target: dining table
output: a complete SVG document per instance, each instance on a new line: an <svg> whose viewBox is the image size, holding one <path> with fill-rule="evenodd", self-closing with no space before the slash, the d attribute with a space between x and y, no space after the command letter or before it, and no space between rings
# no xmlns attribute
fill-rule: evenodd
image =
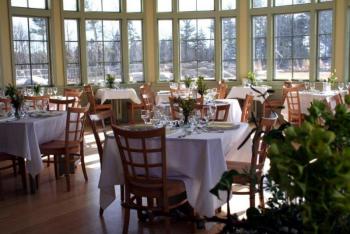
<svg viewBox="0 0 350 234"><path fill-rule="evenodd" d="M26 167L28 172L32 178L38 175L43 169L43 164L39 145L57 139L64 139L64 134L66 127L66 112L62 111L34 111L29 116L19 119L6 115L0 117L0 152L24 158L26 161Z"/></svg>
<svg viewBox="0 0 350 234"><path fill-rule="evenodd" d="M137 104L141 104L141 101L136 92L135 89L131 88L101 88L97 90L96 94L96 98L101 99L101 104L108 100L117 100L128 99Z"/></svg>
<svg viewBox="0 0 350 234"><path fill-rule="evenodd" d="M184 134L184 128L173 129L167 130L166 141L166 156L167 174L169 179L173 179L182 180L185 184L188 201L199 215L210 217L215 215L215 210L223 205L226 201L226 196L219 199L210 193L210 189L214 187L224 172L227 171L227 161L240 162L250 162L252 141L250 139L244 144L242 148L238 149L239 146L251 130L247 123L235 123L231 129L220 131L209 131L197 133L194 132L188 135ZM106 138L105 143L100 177L98 186L100 190L100 208L104 210L115 200L116 196L115 186L124 184L124 177L122 164L116 140L112 134Z"/></svg>
<svg viewBox="0 0 350 234"><path fill-rule="evenodd" d="M265 100L260 94L252 89L253 88L260 92L261 93L266 93L266 98L270 95L266 92L272 88L272 87L265 85L260 85L258 86L251 86L253 87L247 86L233 86L230 90L226 98L230 98L243 99L243 101L246 97L246 95L250 95L254 96L254 101L257 101L263 104Z"/></svg>

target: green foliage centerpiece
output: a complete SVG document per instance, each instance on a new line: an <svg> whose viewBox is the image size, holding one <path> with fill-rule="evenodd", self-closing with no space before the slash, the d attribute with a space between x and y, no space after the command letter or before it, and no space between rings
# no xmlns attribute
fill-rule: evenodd
<svg viewBox="0 0 350 234"><path fill-rule="evenodd" d="M247 78L251 85L252 85L256 86L257 84L256 76L254 72L250 71L249 71L247 75Z"/></svg>
<svg viewBox="0 0 350 234"><path fill-rule="evenodd" d="M177 103L182 110L182 113L184 117L184 123L185 125L188 124L189 117L193 112L195 108L196 104L196 99L190 98L191 97L183 98L179 97L175 99L175 103Z"/></svg>
<svg viewBox="0 0 350 234"><path fill-rule="evenodd" d="M186 87L186 88L190 88L193 81L191 77L187 76L185 76L184 83Z"/></svg>
<svg viewBox="0 0 350 234"><path fill-rule="evenodd" d="M5 95L11 99L11 103L12 105L15 110L15 116L18 120L20 117L19 111L20 111L22 107L24 102L24 98L20 91L13 85L12 84L8 84L10 85L6 86Z"/></svg>
<svg viewBox="0 0 350 234"><path fill-rule="evenodd" d="M115 85L115 77L110 74L107 74L106 83L108 88L113 88L115 87L114 83Z"/></svg>
<svg viewBox="0 0 350 234"><path fill-rule="evenodd" d="M35 84L33 87L34 95L36 96L40 96L41 86L40 84Z"/></svg>
<svg viewBox="0 0 350 234"><path fill-rule="evenodd" d="M199 76L197 80L197 90L199 94L203 97L207 89L207 86L204 80L204 77L203 76Z"/></svg>
<svg viewBox="0 0 350 234"><path fill-rule="evenodd" d="M334 69L333 72L332 71L329 77L328 76L327 82L334 88L336 83L338 79L336 75L336 69Z"/></svg>

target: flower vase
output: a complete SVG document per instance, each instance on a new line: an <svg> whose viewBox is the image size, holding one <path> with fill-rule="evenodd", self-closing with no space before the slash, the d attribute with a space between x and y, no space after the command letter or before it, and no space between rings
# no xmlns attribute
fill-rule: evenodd
<svg viewBox="0 0 350 234"><path fill-rule="evenodd" d="M184 118L184 125L187 125L189 122L189 115L187 114L183 114Z"/></svg>
<svg viewBox="0 0 350 234"><path fill-rule="evenodd" d="M14 115L16 119L20 119L20 107L16 107L15 110L15 111Z"/></svg>

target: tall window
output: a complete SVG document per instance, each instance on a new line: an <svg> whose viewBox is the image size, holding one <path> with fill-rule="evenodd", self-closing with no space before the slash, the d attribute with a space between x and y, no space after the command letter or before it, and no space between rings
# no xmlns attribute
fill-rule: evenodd
<svg viewBox="0 0 350 234"><path fill-rule="evenodd" d="M159 52L159 80L162 81L171 81L174 79L173 74L173 46L172 25L172 20L160 20L159 19L158 24Z"/></svg>
<svg viewBox="0 0 350 234"><path fill-rule="evenodd" d="M180 50L180 62L181 78L188 76L195 77L202 76L208 79L215 79L214 49L214 19L187 19L185 20L180 20L180 41L181 45Z"/></svg>
<svg viewBox="0 0 350 234"><path fill-rule="evenodd" d="M104 81L105 77L109 74L115 76L117 80L121 81L121 47L120 43L121 39L120 32L120 22L117 20L86 20L86 38L87 42L88 80L89 83L100 83Z"/></svg>
<svg viewBox="0 0 350 234"><path fill-rule="evenodd" d="M34 8L39 9L47 9L47 1L45 0L11 0L11 6L14 7Z"/></svg>
<svg viewBox="0 0 350 234"><path fill-rule="evenodd" d="M84 3L85 7L85 11L90 12L88 11L101 12L119 12L120 10L120 1L118 0L85 0ZM71 1L75 1L73 0L68 0Z"/></svg>
<svg viewBox="0 0 350 234"><path fill-rule="evenodd" d="M15 71L16 85L28 85L35 84L48 85L50 82L50 65L49 54L48 31L48 19L39 17L12 17L12 32L14 55Z"/></svg>
<svg viewBox="0 0 350 234"><path fill-rule="evenodd" d="M253 38L252 45L252 54L253 64L252 62L253 71L256 75L258 78L265 79L267 78L267 17L265 16L254 16L252 19L252 34Z"/></svg>
<svg viewBox="0 0 350 234"><path fill-rule="evenodd" d="M282 80L308 80L310 76L309 72L310 56L310 13L297 13L295 14L283 14L275 16L274 47L274 59L275 79Z"/></svg>
<svg viewBox="0 0 350 234"><path fill-rule="evenodd" d="M81 79L79 78L81 77L80 72L80 52L79 41L78 24L78 20L72 19L66 19L65 21L64 19L65 39L65 53L66 59L67 83L68 85L75 84L80 84Z"/></svg>
<svg viewBox="0 0 350 234"><path fill-rule="evenodd" d="M129 20L128 23L128 34L129 56L129 78L130 82L140 82L144 80L143 67L143 55L142 22L141 20Z"/></svg>
<svg viewBox="0 0 350 234"><path fill-rule="evenodd" d="M237 55L236 50L236 19L234 18L226 18L222 19L222 78L232 80L236 79L236 59Z"/></svg>
<svg viewBox="0 0 350 234"><path fill-rule="evenodd" d="M183 12L188 11L209 11L214 10L214 0L179 0L178 5L179 3L179 11Z"/></svg>
<svg viewBox="0 0 350 234"><path fill-rule="evenodd" d="M329 77L331 71L332 65L332 58L333 42L332 38L333 14L331 10L326 10L324 11L319 11L318 14L318 54L317 58L318 66L317 64L318 79L323 80Z"/></svg>
<svg viewBox="0 0 350 234"><path fill-rule="evenodd" d="M252 8L259 8L268 7L268 0L252 0Z"/></svg>

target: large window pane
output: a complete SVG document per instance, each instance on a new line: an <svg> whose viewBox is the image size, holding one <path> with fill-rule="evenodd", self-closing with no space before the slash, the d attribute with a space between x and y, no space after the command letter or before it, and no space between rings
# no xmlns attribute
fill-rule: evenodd
<svg viewBox="0 0 350 234"><path fill-rule="evenodd" d="M214 32L215 28L213 19L187 19L185 20L180 20L180 41L181 45L180 50L180 63L181 77L182 79L186 76L196 77L203 76L207 79L215 79L214 59L215 55L214 44Z"/></svg>
<svg viewBox="0 0 350 234"><path fill-rule="evenodd" d="M266 0L252 0L252 7L255 8L259 8L268 7L268 1Z"/></svg>
<svg viewBox="0 0 350 234"><path fill-rule="evenodd" d="M237 55L236 50L236 19L234 18L226 18L222 19L222 78L224 79L228 79L232 80L236 79L236 59Z"/></svg>
<svg viewBox="0 0 350 234"><path fill-rule="evenodd" d="M267 17L265 16L254 16L252 19L252 33L253 37L252 46L252 55L253 63L252 61L253 68L253 72L256 74L257 78L264 79L268 78L267 77L267 66L266 68L267 62Z"/></svg>
<svg viewBox="0 0 350 234"><path fill-rule="evenodd" d="M332 35L333 31L333 11L331 10L318 11L318 56L317 54L318 59L317 63L318 63L317 75L319 80L323 80L329 77L331 72L332 66L333 37Z"/></svg>
<svg viewBox="0 0 350 234"><path fill-rule="evenodd" d="M141 12L142 10L141 4L141 0L127 0L127 12Z"/></svg>
<svg viewBox="0 0 350 234"><path fill-rule="evenodd" d="M179 11L209 11L214 10L214 0L179 0Z"/></svg>
<svg viewBox="0 0 350 234"><path fill-rule="evenodd" d="M13 48L14 58L15 62L16 84L17 86L35 84L48 85L50 77L49 50L48 39L48 22L47 18L31 17L12 17Z"/></svg>
<svg viewBox="0 0 350 234"><path fill-rule="evenodd" d="M99 11L108 12L119 12L120 10L120 0L86 0L84 1L85 7L85 11L90 11L101 12Z"/></svg>
<svg viewBox="0 0 350 234"><path fill-rule="evenodd" d="M79 39L78 20L68 19L64 19L65 46L66 68L66 77L67 83L68 85L75 84L80 84L81 82L80 67L80 54Z"/></svg>
<svg viewBox="0 0 350 234"><path fill-rule="evenodd" d="M297 13L295 14L283 14L275 16L275 27L274 32L275 36L274 43L274 69L275 79L282 80L286 79L303 80L309 80L310 47L310 13Z"/></svg>
<svg viewBox="0 0 350 234"><path fill-rule="evenodd" d="M63 0L63 9L66 11L77 11L78 9L77 0Z"/></svg>
<svg viewBox="0 0 350 234"><path fill-rule="evenodd" d="M159 80L162 81L170 81L174 79L173 74L173 47L172 26L172 20L159 20L158 23L158 27L159 49Z"/></svg>
<svg viewBox="0 0 350 234"><path fill-rule="evenodd" d="M236 0L221 0L221 10L231 10L236 9Z"/></svg>
<svg viewBox="0 0 350 234"><path fill-rule="evenodd" d="M157 0L157 11L160 12L171 12L172 10L172 0Z"/></svg>
<svg viewBox="0 0 350 234"><path fill-rule="evenodd" d="M280 6L291 5L306 4L311 2L311 0L275 0L275 6Z"/></svg>
<svg viewBox="0 0 350 234"><path fill-rule="evenodd" d="M129 81L132 82L140 82L144 81L143 66L143 46L142 21L140 20L129 20L128 23L128 34L129 56Z"/></svg>
<svg viewBox="0 0 350 234"><path fill-rule="evenodd" d="M116 80L120 81L122 80L121 59L121 46L120 42L121 38L120 33L120 21L116 20L87 20L86 23L87 56L88 64L88 83L100 83L104 82L105 78L108 74L115 76Z"/></svg>
<svg viewBox="0 0 350 234"><path fill-rule="evenodd" d="M22 7L29 8L46 9L47 7L47 1L45 0L11 0L11 6L14 7Z"/></svg>

